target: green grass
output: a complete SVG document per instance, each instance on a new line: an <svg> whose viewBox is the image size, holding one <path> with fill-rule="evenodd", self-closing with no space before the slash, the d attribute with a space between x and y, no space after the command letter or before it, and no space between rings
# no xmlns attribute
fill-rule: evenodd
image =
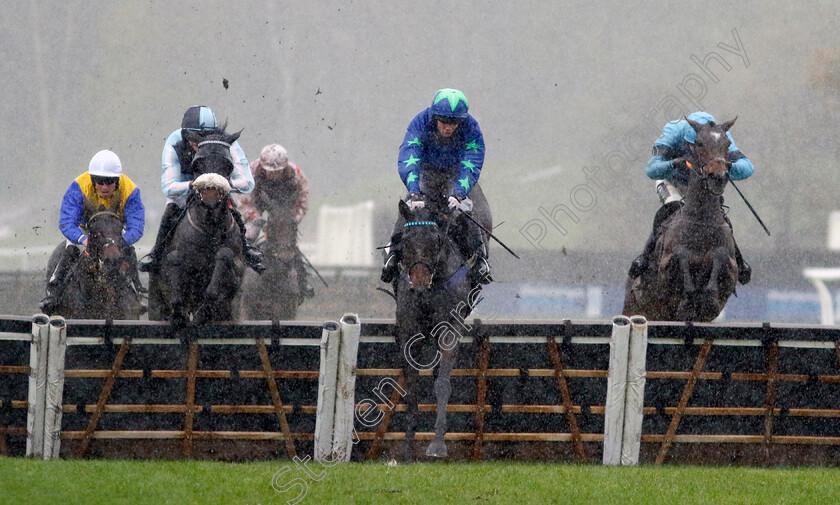
<svg viewBox="0 0 840 505"><path fill-rule="evenodd" d="M304 478L307 484L306 495L298 502L304 504L540 504L555 503L589 505L683 504L690 505L831 504L840 503L840 469L834 468L658 467L606 467L595 465L508 463L495 462L475 464L453 463L402 465L389 467L383 463L348 464L325 469L310 462L311 469L324 474L319 482L309 478L291 462L281 461L240 464L187 461L42 461L14 458L0 458L0 504L29 505L60 503L64 505L175 504L225 504L260 505L291 503L303 486L292 486L284 495L272 489L272 477L287 466L290 470L277 478L279 488L296 478Z"/></svg>

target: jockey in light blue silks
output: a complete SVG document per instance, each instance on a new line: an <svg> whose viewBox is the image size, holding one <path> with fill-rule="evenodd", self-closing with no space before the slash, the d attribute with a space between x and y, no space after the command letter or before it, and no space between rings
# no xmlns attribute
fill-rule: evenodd
<svg viewBox="0 0 840 505"><path fill-rule="evenodd" d="M155 243L147 261L140 264L140 270L146 272L158 271L163 259L163 254L175 227L178 223L186 205L194 177L192 164L198 148L197 143L186 141L183 130L206 133L216 130L219 126L212 110L206 106L192 106L185 111L180 128L173 131L167 138L162 153L161 161L162 169L161 184L163 192L167 199L167 204L163 213ZM248 194L254 189L255 183L245 154L238 142L234 141L229 148L233 167L229 182L234 193ZM265 269L261 262L263 253L249 245L244 237L244 223L236 207L232 206L232 214L242 230L243 247L246 263L260 274Z"/></svg>
<svg viewBox="0 0 840 505"><path fill-rule="evenodd" d="M642 255L635 259L628 274L634 278L644 272L653 255L656 243L663 230L662 223L680 208L688 177L680 169L685 167L685 160L689 153L689 144L695 144L696 132L686 120L682 120L666 123L661 135L654 143L652 156L646 168L647 177L656 180L656 188L663 205L656 214L652 232L646 243ZM754 170L753 165L737 147L730 133L726 132L730 142L728 152L729 178L734 181L746 179L752 175ZM751 269L744 260L736 243L735 248L739 282L744 285L750 281ZM715 122L715 118L706 112L698 111L689 115L688 119L703 124ZM731 228L731 222L725 217Z"/></svg>
<svg viewBox="0 0 840 505"><path fill-rule="evenodd" d="M96 153L90 161L88 171L77 177L70 185L64 195L60 209L59 228L66 239L66 246L47 282L46 297L39 303L40 309L49 315L55 310L68 283L71 269L83 250L87 247L88 237L86 225L92 215L103 210L115 213L122 219L124 226L123 236L125 253L130 262L131 276L136 288L141 288L136 269L136 255L132 245L142 237L145 223L145 210L138 187L123 171L121 161L115 153L109 150L103 150Z"/></svg>
<svg viewBox="0 0 840 505"><path fill-rule="evenodd" d="M457 209L470 214L487 229L492 228L492 220L486 199L477 183L484 163L485 147L481 130L477 121L468 111L470 106L463 92L448 88L437 91L431 105L417 114L409 125L400 148L398 158L398 173L408 192L407 202L412 209L423 207L426 199L447 201L450 209ZM471 272L474 278L484 284L490 281L485 234L467 219L462 219L460 229L455 238L463 255L468 258L475 255L475 260ZM398 272L399 254L399 243L404 222L400 216L396 224L381 276L383 282L391 282Z"/></svg>

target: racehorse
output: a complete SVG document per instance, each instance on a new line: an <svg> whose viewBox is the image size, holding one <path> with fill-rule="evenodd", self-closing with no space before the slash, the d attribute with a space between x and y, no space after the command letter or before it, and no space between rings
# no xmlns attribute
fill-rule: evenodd
<svg viewBox="0 0 840 505"><path fill-rule="evenodd" d="M143 310L137 288L133 283L131 269L137 267L130 257L122 236L123 222L117 214L109 210L100 210L92 214L86 225L88 240L86 249L72 266L67 283L55 312L67 318L84 319L138 319ZM67 244L63 241L53 252L48 262L47 282Z"/></svg>
<svg viewBox="0 0 840 505"><path fill-rule="evenodd" d="M734 123L736 119L720 124L712 122L703 124L687 120L697 134L695 143L691 145L682 170L688 179L682 207L662 223L664 230L657 242L654 257L646 271L636 278L627 279L623 315L642 315L651 320L710 321L718 316L735 290L738 275L732 231L722 208L722 195L729 180L727 155L730 142L727 133Z"/></svg>
<svg viewBox="0 0 840 505"><path fill-rule="evenodd" d="M230 153L230 145L237 140L241 132L228 134L221 127L206 134L183 129L185 140L198 143L198 147L192 166L195 178L192 185L193 192L166 248L160 274L150 274L150 317L156 319L168 319L173 326L181 327L191 323L197 325L213 321L234 320L233 302L240 288L243 274L243 247L239 227L231 212L229 199L230 187L228 180L233 170L233 163Z"/></svg>
<svg viewBox="0 0 840 505"><path fill-rule="evenodd" d="M413 457L412 443L416 428L418 401L415 389L420 370L429 370L437 367L434 388L437 406L434 438L427 449L426 456L447 457L447 451L444 436L447 431L446 410L451 391L450 376L455 363L459 339L464 329L468 329L464 320L475 306L481 284L473 286L467 275L468 268L460 251L450 238L450 229L454 224L444 201L439 204L427 201L426 208L411 210L404 201L399 201L399 211L405 222L399 245L401 249L400 272L393 282L396 302L396 336L404 357L402 371L406 381L407 426L405 458L410 461Z"/></svg>
<svg viewBox="0 0 840 505"><path fill-rule="evenodd" d="M260 248L264 254L263 264L267 267L261 275L251 272L246 272L243 284L240 311L241 318L251 320L277 319L284 320L294 320L298 305L304 300L299 288L300 282L297 266L299 251L297 246L298 226L287 210L288 203L279 192L273 190L272 186L273 180L265 180L255 191L260 192L259 201L267 203L267 219L263 228L264 234L251 244Z"/></svg>

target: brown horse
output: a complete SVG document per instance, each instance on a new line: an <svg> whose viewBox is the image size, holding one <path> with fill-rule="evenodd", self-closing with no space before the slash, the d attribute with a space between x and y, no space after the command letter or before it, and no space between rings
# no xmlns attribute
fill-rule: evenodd
<svg viewBox="0 0 840 505"><path fill-rule="evenodd" d="M721 197L729 180L727 155L730 142L727 132L734 123L734 119L721 124L711 122L703 124L687 120L697 134L695 144L689 144L689 153L685 160L674 160L687 179L684 202L680 209L665 220L662 225L664 229L657 242L653 260L641 275L627 280L623 315L642 315L651 320L712 321L719 315L730 296L734 293L739 271L735 259L735 245L731 228L721 206Z"/></svg>
<svg viewBox="0 0 840 505"><path fill-rule="evenodd" d="M270 319L291 320L295 318L298 306L303 300L299 287L301 271L298 264L301 260L297 244L298 224L284 213L274 212L269 207L267 220L264 229L265 235L253 243L263 251L266 269L260 276L251 271L246 272L243 283L240 311L240 318L248 320L261 320Z"/></svg>
<svg viewBox="0 0 840 505"><path fill-rule="evenodd" d="M136 259L133 259L133 248L126 247L122 236L123 220L111 210L103 210L93 213L86 226L89 237L87 247L72 267L66 287L54 312L68 318L83 319L139 319L143 309L138 291L132 280L133 276L131 270L136 268ZM48 263L47 282L66 246L66 242L62 242L54 251Z"/></svg>

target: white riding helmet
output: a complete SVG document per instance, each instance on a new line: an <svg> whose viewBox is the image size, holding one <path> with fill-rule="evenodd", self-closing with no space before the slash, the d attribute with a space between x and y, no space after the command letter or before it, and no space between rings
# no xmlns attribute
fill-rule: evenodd
<svg viewBox="0 0 840 505"><path fill-rule="evenodd" d="M264 147L261 152L260 159L260 164L265 171L269 172L273 172L281 170L289 166L287 151L280 144L271 144Z"/></svg>
<svg viewBox="0 0 840 505"><path fill-rule="evenodd" d="M88 173L91 175L105 177L119 177L123 172L121 162L118 156L113 152L109 150L101 150L94 155L89 164Z"/></svg>

